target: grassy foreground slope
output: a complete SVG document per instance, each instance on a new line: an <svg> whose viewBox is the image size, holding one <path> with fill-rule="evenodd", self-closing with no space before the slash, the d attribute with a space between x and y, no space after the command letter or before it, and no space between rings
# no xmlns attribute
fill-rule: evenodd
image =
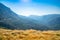
<svg viewBox="0 0 60 40"><path fill-rule="evenodd" d="M60 30L56 31L50 31L52 30L45 31L35 30L29 29L31 30L12 30L4 29L0 29L0 40L60 40Z"/></svg>

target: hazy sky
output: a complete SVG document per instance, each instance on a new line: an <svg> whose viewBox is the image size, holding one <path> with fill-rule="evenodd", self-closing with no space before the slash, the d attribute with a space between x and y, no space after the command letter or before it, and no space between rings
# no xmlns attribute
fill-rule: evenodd
<svg viewBox="0 0 60 40"><path fill-rule="evenodd" d="M1 4L2 3L10 8L11 8L11 10L20 15L28 16L31 15L40 15L41 17L41 15L54 14L60 14L59 10L60 12L60 0L0 0Z"/></svg>

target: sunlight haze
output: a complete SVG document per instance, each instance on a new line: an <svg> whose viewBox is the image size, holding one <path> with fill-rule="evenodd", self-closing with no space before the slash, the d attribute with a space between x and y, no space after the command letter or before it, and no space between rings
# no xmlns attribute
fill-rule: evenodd
<svg viewBox="0 0 60 40"><path fill-rule="evenodd" d="M41 15L39 16L50 14L60 14L59 9L60 11L60 8L58 0L8 0L10 1L6 0L2 1L4 0L0 0L1 4L2 3L11 9L11 10L20 15L26 16L35 15L39 15L37 16Z"/></svg>

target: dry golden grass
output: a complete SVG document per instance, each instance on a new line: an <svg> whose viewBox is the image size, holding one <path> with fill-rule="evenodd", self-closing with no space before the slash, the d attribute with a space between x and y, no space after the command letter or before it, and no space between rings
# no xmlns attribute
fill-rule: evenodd
<svg viewBox="0 0 60 40"><path fill-rule="evenodd" d="M12 30L4 29L0 29L0 40L60 40L60 31L59 30L57 31L50 31L52 30L48 31L44 31L34 30L30 29L32 30Z"/></svg>

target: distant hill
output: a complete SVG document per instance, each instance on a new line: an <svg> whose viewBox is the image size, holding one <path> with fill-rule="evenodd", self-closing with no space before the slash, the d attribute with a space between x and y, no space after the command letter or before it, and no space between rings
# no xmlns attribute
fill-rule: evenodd
<svg viewBox="0 0 60 40"><path fill-rule="evenodd" d="M44 25L38 24L33 21L35 20L31 20L31 19L24 16L18 15L12 11L11 10L11 9L7 7L0 3L0 26L5 27L11 29L46 29L48 28ZM42 28L42 27L46 27L47 28Z"/></svg>
<svg viewBox="0 0 60 40"><path fill-rule="evenodd" d="M47 29L55 30L59 30L60 28L60 20L59 22L60 18L60 14L54 14L42 16L33 16L35 15L27 17L19 15L18 15L12 11L11 10L11 9L0 3L0 27L2 27L10 29L30 29L43 30L49 30Z"/></svg>
<svg viewBox="0 0 60 40"><path fill-rule="evenodd" d="M49 29L59 30L58 29L60 30L60 14L50 14L48 15L40 16L36 16L32 15L29 17L37 21L37 23L40 23L45 25L49 27Z"/></svg>

